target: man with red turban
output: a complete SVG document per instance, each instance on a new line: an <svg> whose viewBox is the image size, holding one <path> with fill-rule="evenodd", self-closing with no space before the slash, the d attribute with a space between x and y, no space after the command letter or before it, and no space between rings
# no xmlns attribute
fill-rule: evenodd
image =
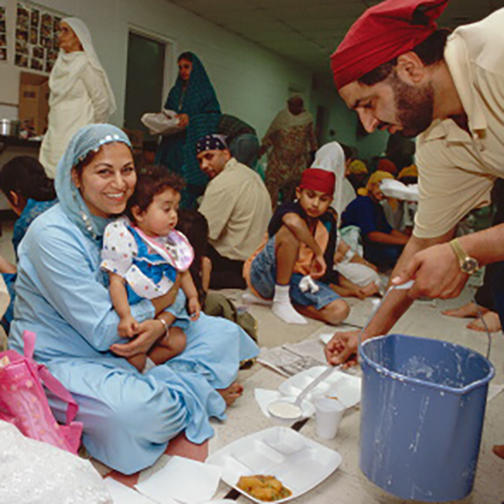
<svg viewBox="0 0 504 504"><path fill-rule="evenodd" d="M436 28L435 20L443 12L448 0L387 0L368 9L353 25L331 59L335 83L341 96L348 106L356 111L367 132L386 129L392 134L398 132L405 136L416 136L416 162L419 173L420 198L413 234L393 272L392 283L402 283L411 278L415 278L415 285L408 291L392 292L367 328L364 338L386 333L416 297L423 296L446 298L458 296L470 275L482 265L494 263L494 304L502 322L504 318L504 263L504 224L453 240L455 226L470 210L488 204L491 190L496 178L504 178L504 10L498 9L480 22L459 27L451 34ZM338 364L350 358L357 350L357 333L338 333L326 346L326 355L330 363Z"/></svg>
<svg viewBox="0 0 504 504"><path fill-rule="evenodd" d="M310 168L303 171L300 182L296 190L297 201L283 204L277 208L268 226L268 233L261 245L247 261L244 268L244 276L251 291L259 298L272 301L272 312L287 324L307 324L306 320L301 314L317 319L329 324L338 324L348 316L349 310L348 304L329 287L333 272L333 262L336 249L337 231L336 221L329 209L333 196L335 185L335 173L317 168Z"/></svg>

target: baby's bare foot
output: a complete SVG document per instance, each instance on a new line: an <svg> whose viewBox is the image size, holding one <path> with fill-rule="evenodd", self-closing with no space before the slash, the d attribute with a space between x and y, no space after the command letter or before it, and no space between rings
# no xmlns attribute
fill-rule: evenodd
<svg viewBox="0 0 504 504"><path fill-rule="evenodd" d="M217 392L219 392L225 401L227 406L231 406L235 402L238 397L240 397L243 392L243 386L237 383L238 382L233 382L230 386L224 389L218 389Z"/></svg>

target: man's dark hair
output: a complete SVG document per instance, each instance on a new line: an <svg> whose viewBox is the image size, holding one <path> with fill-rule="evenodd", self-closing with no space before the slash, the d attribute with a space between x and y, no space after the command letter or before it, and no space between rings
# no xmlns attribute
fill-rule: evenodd
<svg viewBox="0 0 504 504"><path fill-rule="evenodd" d="M424 65L429 66L437 63L443 59L445 45L447 38L451 31L444 28L436 31L419 44L412 49L420 58ZM384 80L390 75L397 63L398 57L378 66L358 79L358 82L370 86L375 84Z"/></svg>
<svg viewBox="0 0 504 504"><path fill-rule="evenodd" d="M159 166L149 165L139 170L134 193L128 201L127 206L127 213L131 220L135 220L131 210L133 206L137 206L142 212L146 210L152 202L155 196L161 193L168 188L170 188L177 192L181 192L185 185L184 180L179 176Z"/></svg>

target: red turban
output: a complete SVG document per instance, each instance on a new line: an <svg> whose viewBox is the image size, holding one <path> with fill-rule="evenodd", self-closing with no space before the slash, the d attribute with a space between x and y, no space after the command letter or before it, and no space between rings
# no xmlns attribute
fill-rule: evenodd
<svg viewBox="0 0 504 504"><path fill-rule="evenodd" d="M352 26L341 43L331 57L331 67L333 71L335 84L338 89L351 82L356 80L377 67L410 50L422 42L436 30L436 24L434 20L438 18L445 8L448 0L386 0L368 9L364 13Z"/></svg>
<svg viewBox="0 0 504 504"><path fill-rule="evenodd" d="M309 189L322 192L333 196L335 185L335 174L332 172L316 168L307 168L302 173L301 180L299 186L300 188Z"/></svg>
<svg viewBox="0 0 504 504"><path fill-rule="evenodd" d="M377 170L382 171L383 171L393 174L391 175L396 175L398 170L397 169L396 165L391 161L387 159L383 158L378 161L377 168Z"/></svg>

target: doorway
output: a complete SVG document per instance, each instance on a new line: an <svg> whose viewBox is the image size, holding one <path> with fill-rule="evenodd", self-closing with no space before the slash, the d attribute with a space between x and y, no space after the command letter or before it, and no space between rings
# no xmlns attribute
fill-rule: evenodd
<svg viewBox="0 0 504 504"><path fill-rule="evenodd" d="M153 38L135 31L130 31L128 37L127 71L125 101L124 127L129 130L138 130L142 131L146 140L155 140L154 136L149 135L148 130L140 121L141 116L147 112L157 112L161 110L165 98L164 93L164 84L165 68L171 48L172 43Z"/></svg>

